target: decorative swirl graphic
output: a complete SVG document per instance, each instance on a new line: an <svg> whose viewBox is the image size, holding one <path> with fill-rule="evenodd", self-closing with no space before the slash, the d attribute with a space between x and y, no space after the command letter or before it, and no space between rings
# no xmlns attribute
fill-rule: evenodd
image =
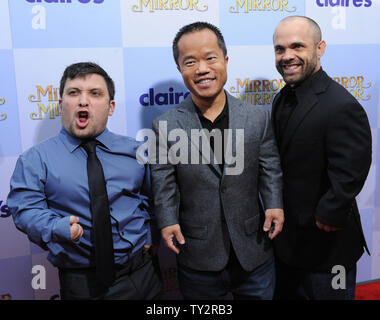
<svg viewBox="0 0 380 320"><path fill-rule="evenodd" d="M286 7L285 6L285 11L289 12L293 12L297 10L296 6L293 6L292 9L294 10L290 10Z"/></svg>
<svg viewBox="0 0 380 320"><path fill-rule="evenodd" d="M203 5L204 10L202 10L198 8L197 7L197 11L204 12L208 10L208 5Z"/></svg>

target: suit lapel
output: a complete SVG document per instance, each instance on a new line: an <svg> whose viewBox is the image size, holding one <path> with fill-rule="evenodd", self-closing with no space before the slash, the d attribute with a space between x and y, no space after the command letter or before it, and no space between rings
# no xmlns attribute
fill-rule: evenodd
<svg viewBox="0 0 380 320"><path fill-rule="evenodd" d="M279 111L279 106L281 99L281 92L279 92L275 97L273 101L273 105L271 115L272 125L275 136L276 137L278 137L278 129L279 131L277 119L277 114Z"/></svg>
<svg viewBox="0 0 380 320"><path fill-rule="evenodd" d="M232 97L232 96L226 93L228 103L229 119L229 135L225 137L226 141L226 147L227 153L225 150L225 159L224 174L229 162L231 166L231 160L229 161L228 157L232 155L235 157L237 148L236 144L237 140L236 133L236 129L245 129L246 127L247 114L245 111L241 101ZM244 143L244 140L239 142Z"/></svg>
<svg viewBox="0 0 380 320"><path fill-rule="evenodd" d="M311 82L304 85L310 86L304 88L297 94L297 98L299 102L296 107L289 119L282 141L280 148L280 155L283 155L301 123L302 123L310 112L318 103L318 94L326 91L330 83L331 79L322 69ZM279 103L276 103L274 112L280 112L280 110L276 110L278 107Z"/></svg>
<svg viewBox="0 0 380 320"><path fill-rule="evenodd" d="M200 144L199 141L194 141L191 138L191 130L194 129L199 130L203 129L196 110L196 107L189 96L184 102L180 109L178 107L177 111L180 115L177 120L178 126L183 129L186 133L188 138L195 148L192 148L192 150L198 150L201 156L201 163L207 163L210 168L218 177L222 177L222 172L219 165L214 163L214 154L209 143L207 136L201 130L201 138L202 144ZM208 145L206 149L210 150L209 154L202 153L202 149L204 150L201 145L203 144Z"/></svg>
<svg viewBox="0 0 380 320"><path fill-rule="evenodd" d="M310 111L314 108L318 101L318 100L315 94L311 95L305 95L297 96L299 102L290 117L286 128L284 134L280 148L280 153L283 154L286 150L297 129Z"/></svg>

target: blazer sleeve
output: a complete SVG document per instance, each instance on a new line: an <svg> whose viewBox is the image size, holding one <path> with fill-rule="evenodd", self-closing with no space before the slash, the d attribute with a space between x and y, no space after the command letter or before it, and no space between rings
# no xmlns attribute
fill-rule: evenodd
<svg viewBox="0 0 380 320"><path fill-rule="evenodd" d="M265 209L276 208L283 208L282 193L282 173L280 159L272 128L272 124L269 111L265 113L263 134L261 140L259 156L259 174L258 178L259 182L259 190Z"/></svg>
<svg viewBox="0 0 380 320"><path fill-rule="evenodd" d="M153 120L153 130L155 134L155 143L156 147L154 151L153 150L154 155L150 155L150 166L151 180L154 203L154 211L157 223L157 227L160 229L170 225L178 224L178 211L179 201L178 188L176 179L175 166L169 163L168 158L168 150L167 141L161 138L166 137L165 133L160 133L159 130L160 130L158 120Z"/></svg>
<svg viewBox="0 0 380 320"><path fill-rule="evenodd" d="M325 138L327 166L327 171L330 184L329 188L320 200L317 206L315 216L316 220L328 225L338 227L344 227L347 217L351 210L355 198L361 190L364 184L370 168L372 153L372 145L370 128L367 116L360 104L353 100L353 101L339 106L334 114L330 115Z"/></svg>

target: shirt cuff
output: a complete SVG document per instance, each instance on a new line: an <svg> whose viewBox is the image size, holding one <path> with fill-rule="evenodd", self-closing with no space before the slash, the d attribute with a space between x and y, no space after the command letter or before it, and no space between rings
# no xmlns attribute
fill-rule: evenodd
<svg viewBox="0 0 380 320"><path fill-rule="evenodd" d="M52 231L53 239L56 241L72 241L70 231L70 216L66 216L66 217L59 219L56 223Z"/></svg>

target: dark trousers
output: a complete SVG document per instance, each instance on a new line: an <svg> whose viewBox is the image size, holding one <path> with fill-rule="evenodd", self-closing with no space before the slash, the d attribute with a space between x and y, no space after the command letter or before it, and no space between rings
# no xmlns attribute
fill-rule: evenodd
<svg viewBox="0 0 380 320"><path fill-rule="evenodd" d="M228 264L222 271L200 271L194 270L182 265L178 265L178 280L181 293L184 299L189 300L221 300L225 299L228 293L232 292L233 298L237 300L270 300L273 296L275 276L274 263L274 259L271 258L263 264L251 271L245 271L241 266L232 248Z"/></svg>
<svg viewBox="0 0 380 320"><path fill-rule="evenodd" d="M162 292L162 280L158 264L157 258L153 258L143 249L133 256L125 266L120 266L116 268L116 279L110 288L104 288L97 282L94 268L82 269L59 269L59 275L61 290L61 300L149 300L158 299Z"/></svg>
<svg viewBox="0 0 380 320"><path fill-rule="evenodd" d="M341 273L323 272L313 272L292 267L278 261L276 261L276 284L274 298L276 300L353 300L355 296L356 278L356 266L350 269L345 271L345 281L344 285L345 289L338 288L334 288L334 277L343 275ZM338 286L342 286L341 282Z"/></svg>

